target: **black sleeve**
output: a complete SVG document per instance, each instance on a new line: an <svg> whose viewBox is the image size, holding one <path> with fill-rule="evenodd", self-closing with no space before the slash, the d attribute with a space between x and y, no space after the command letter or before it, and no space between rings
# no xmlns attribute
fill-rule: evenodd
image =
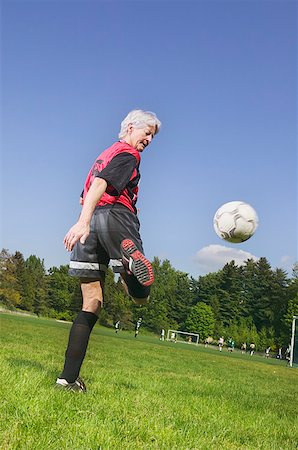
<svg viewBox="0 0 298 450"><path fill-rule="evenodd" d="M138 162L134 156L127 152L123 152L115 156L103 170L95 176L105 179L108 184L108 187L112 187L116 190L118 195L119 195L127 185L132 175L134 170L137 166Z"/></svg>

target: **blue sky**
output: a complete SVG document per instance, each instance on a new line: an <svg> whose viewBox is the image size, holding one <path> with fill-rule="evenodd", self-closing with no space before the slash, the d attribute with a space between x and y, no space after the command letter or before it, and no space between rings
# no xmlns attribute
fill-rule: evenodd
<svg viewBox="0 0 298 450"><path fill-rule="evenodd" d="M2 1L2 69L1 246L13 252L19 249L27 258L31 253L45 259L46 267L68 263L69 256L63 246L63 236L79 215L79 196L85 177L97 155L117 139L121 121L132 108L155 111L162 122L162 130L142 156L139 206L145 252L150 259L156 256L169 259L173 266L196 277L222 267L224 263L233 258L239 263L250 256L266 256L273 268L280 267L290 271L297 257L297 2L291 1L59 1L11 1ZM240 199L251 204L259 215L259 227L255 235L244 244L229 244L218 238L213 229L213 215L222 203Z"/></svg>

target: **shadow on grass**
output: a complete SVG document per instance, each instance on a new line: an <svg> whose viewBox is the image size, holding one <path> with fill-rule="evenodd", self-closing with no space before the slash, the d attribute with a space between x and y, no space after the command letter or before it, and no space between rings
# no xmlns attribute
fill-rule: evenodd
<svg viewBox="0 0 298 450"><path fill-rule="evenodd" d="M127 382L117 381L115 384L116 387L120 389L122 388L130 390L132 390L139 389L137 388L139 387L134 384L130 382Z"/></svg>
<svg viewBox="0 0 298 450"><path fill-rule="evenodd" d="M46 367L42 364L36 361L32 360L25 359L19 358L8 358L7 360L9 365L13 368L16 369L22 369L26 368L39 371L45 373L53 378L56 374L57 376L57 371L53 369L49 369L49 367Z"/></svg>

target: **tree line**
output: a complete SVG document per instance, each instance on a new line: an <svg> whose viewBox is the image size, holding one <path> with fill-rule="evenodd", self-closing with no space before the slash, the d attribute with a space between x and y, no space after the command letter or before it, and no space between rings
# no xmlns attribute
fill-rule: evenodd
<svg viewBox="0 0 298 450"><path fill-rule="evenodd" d="M288 345L290 341L292 317L298 314L298 263L294 264L291 276L281 269L272 269L266 258L262 257L257 261L249 259L241 266L237 266L234 261L229 262L219 271L195 278L174 268L168 260L153 259L155 282L152 287L149 304L137 307L126 294L119 279L115 278L112 270L108 269L106 277L104 307L100 313L99 322L106 326L112 326L120 319L122 328L132 329L137 319L142 316L144 326L150 331L159 333L161 329L174 329L198 333L201 341L211 336L216 341L221 335L226 339L231 336L238 347L244 342L254 342L259 351L269 346L273 349ZM2 249L0 256L0 303L6 308L23 310L43 316L66 320L72 320L81 307L82 301L79 280L68 275L68 265L63 265L46 270L43 260L33 254L26 259L19 250L12 254L6 249Z"/></svg>

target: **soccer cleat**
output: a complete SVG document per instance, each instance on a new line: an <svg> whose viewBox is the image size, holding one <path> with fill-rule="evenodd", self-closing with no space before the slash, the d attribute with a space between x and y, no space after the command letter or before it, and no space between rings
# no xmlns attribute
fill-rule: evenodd
<svg viewBox="0 0 298 450"><path fill-rule="evenodd" d="M126 239L121 242L122 261L127 271L131 272L137 279L139 283L145 286L149 286L153 283L154 279L153 269L151 263L145 257L137 248L135 244L130 239Z"/></svg>
<svg viewBox="0 0 298 450"><path fill-rule="evenodd" d="M79 376L73 383L66 382L68 381L59 377L56 382L56 387L66 390L78 392L86 392L86 387L83 381Z"/></svg>

